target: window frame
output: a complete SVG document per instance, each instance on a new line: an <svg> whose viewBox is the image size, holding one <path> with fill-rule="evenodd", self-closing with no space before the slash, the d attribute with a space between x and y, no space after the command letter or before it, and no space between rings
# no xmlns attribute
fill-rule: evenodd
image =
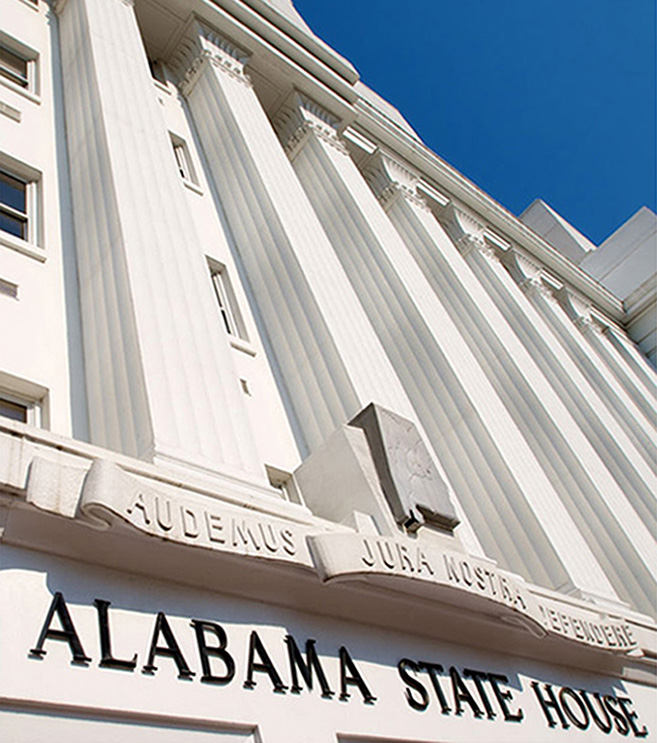
<svg viewBox="0 0 657 743"><path fill-rule="evenodd" d="M5 372L0 372L0 399L26 408L26 424L44 429L49 429L49 390L41 385ZM19 422L12 418L0 415L0 420L4 421L11 420L15 422Z"/></svg>
<svg viewBox="0 0 657 743"><path fill-rule="evenodd" d="M181 137L169 131L170 140L175 163L180 177L184 184L191 187L195 190L199 190L199 184L195 169L187 142Z"/></svg>
<svg viewBox="0 0 657 743"><path fill-rule="evenodd" d="M21 78L0 62L0 83L5 86L36 102L40 102L40 86L38 61L39 53L22 42L4 32L0 32L0 48L5 49L7 52L25 63L26 70L25 77ZM20 81L24 79L24 84Z"/></svg>
<svg viewBox="0 0 657 743"><path fill-rule="evenodd" d="M208 265L217 307L223 322L222 326L228 336L232 340L249 343L249 338L241 311L238 303L225 265L216 261L208 259Z"/></svg>
<svg viewBox="0 0 657 743"><path fill-rule="evenodd" d="M23 238L7 230L0 229L0 243L7 246L22 250L42 246L41 173L33 168L0 151L0 173L25 184L25 212L21 212L0 199L0 211L16 219L25 218L25 232Z"/></svg>
<svg viewBox="0 0 657 743"><path fill-rule="evenodd" d="M0 414L0 420L11 420L15 422L23 423L37 427L43 427L43 412L41 400L37 400L24 396L1 390L0 393L0 401L24 408L25 410L25 421L21 421L11 417Z"/></svg>

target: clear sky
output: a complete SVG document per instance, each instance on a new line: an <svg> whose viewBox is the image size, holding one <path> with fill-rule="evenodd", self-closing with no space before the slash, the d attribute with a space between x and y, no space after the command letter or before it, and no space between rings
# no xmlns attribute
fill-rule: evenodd
<svg viewBox="0 0 657 743"><path fill-rule="evenodd" d="M644 204L656 210L656 29L655 0L293 0L298 11L317 35L352 62L364 82L398 108L427 145L516 215L536 198L541 197L597 245Z"/></svg>

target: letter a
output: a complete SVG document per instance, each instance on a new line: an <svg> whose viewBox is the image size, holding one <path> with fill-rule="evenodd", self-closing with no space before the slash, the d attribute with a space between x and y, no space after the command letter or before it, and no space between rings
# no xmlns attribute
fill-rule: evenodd
<svg viewBox="0 0 657 743"><path fill-rule="evenodd" d="M352 685L357 686L363 697L363 701L368 704L373 704L377 699L372 695L363 678L357 668L346 647L342 646L339 650L340 667L341 689L340 700L348 700L350 696L347 686Z"/></svg>
<svg viewBox="0 0 657 743"><path fill-rule="evenodd" d="M75 629L64 598L61 592L57 592L54 596L35 648L30 650L30 654L39 657L45 656L46 652L43 648L46 639L60 640L68 643L73 658L72 662L87 665L92 659L87 657L83 649L78 635ZM56 613L62 628L58 630L49 628Z"/></svg>

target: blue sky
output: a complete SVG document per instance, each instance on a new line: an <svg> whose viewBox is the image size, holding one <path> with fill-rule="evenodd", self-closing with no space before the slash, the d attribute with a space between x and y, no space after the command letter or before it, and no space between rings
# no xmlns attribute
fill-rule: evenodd
<svg viewBox="0 0 657 743"><path fill-rule="evenodd" d="M315 33L355 64L364 82L396 106L430 147L516 215L535 199L540 196L595 243L599 243L643 205L656 209L655 60L655 0L369 0L294 0L295 6Z"/></svg>

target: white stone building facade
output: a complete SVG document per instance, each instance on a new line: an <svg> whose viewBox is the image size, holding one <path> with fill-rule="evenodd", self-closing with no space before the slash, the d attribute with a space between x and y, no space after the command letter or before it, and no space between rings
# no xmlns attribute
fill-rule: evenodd
<svg viewBox="0 0 657 743"><path fill-rule="evenodd" d="M267 743L347 741L541 741L639 738L656 734L655 347L655 215L644 208L597 249L541 201L516 218L426 147L397 111L364 85L352 65L313 35L288 0L0 0L2 28L0 79L1 218L0 233L2 589L0 650L3 741L257 741Z"/></svg>

